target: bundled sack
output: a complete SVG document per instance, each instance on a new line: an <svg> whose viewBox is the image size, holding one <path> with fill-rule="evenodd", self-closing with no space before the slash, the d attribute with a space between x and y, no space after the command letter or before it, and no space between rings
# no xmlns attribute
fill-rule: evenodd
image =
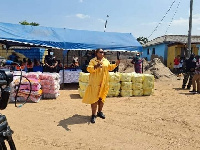
<svg viewBox="0 0 200 150"><path fill-rule="evenodd" d="M79 77L79 81L84 82L89 82L89 74L91 73L86 73L80 72Z"/></svg>
<svg viewBox="0 0 200 150"><path fill-rule="evenodd" d="M131 82L132 77L132 73L121 73L121 80L119 81L126 82Z"/></svg>
<svg viewBox="0 0 200 150"><path fill-rule="evenodd" d="M39 102L41 100L41 96L37 95L30 95L28 99L28 101L27 99L28 95L29 94L21 93L19 94L18 95L18 96L16 100L19 102L22 102L26 101L26 100L29 102ZM11 95L13 96L10 96L10 102L14 102L15 100L15 94Z"/></svg>
<svg viewBox="0 0 200 150"><path fill-rule="evenodd" d="M142 96L143 94L143 89L137 89L133 90L133 96Z"/></svg>
<svg viewBox="0 0 200 150"><path fill-rule="evenodd" d="M60 85L59 82L59 80L41 80L40 83L42 86L48 85L52 85L55 86Z"/></svg>
<svg viewBox="0 0 200 150"><path fill-rule="evenodd" d="M49 81L54 80L59 80L60 79L60 75L57 73L43 73L39 75L39 79L42 80L51 80Z"/></svg>
<svg viewBox="0 0 200 150"><path fill-rule="evenodd" d="M131 97L133 94L132 90L121 90L120 95L123 97Z"/></svg>
<svg viewBox="0 0 200 150"><path fill-rule="evenodd" d="M85 91L88 85L88 83L79 81L79 86L81 90Z"/></svg>
<svg viewBox="0 0 200 150"><path fill-rule="evenodd" d="M29 78L39 79L39 75L43 74L41 73L43 72L30 72L25 75L28 79Z"/></svg>
<svg viewBox="0 0 200 150"><path fill-rule="evenodd" d="M143 95L145 96L149 96L153 94L154 90L155 89L143 89Z"/></svg>
<svg viewBox="0 0 200 150"><path fill-rule="evenodd" d="M121 89L124 90L132 90L132 82L121 82Z"/></svg>
<svg viewBox="0 0 200 150"><path fill-rule="evenodd" d="M30 84L26 84L24 85L20 85L19 89L22 90L30 90L31 88L32 91L36 91L40 90L41 86L40 84L36 85L31 85L31 86L30 88Z"/></svg>
<svg viewBox="0 0 200 150"><path fill-rule="evenodd" d="M110 97L115 97L119 96L120 92L119 90L115 90L109 89L107 96Z"/></svg>
<svg viewBox="0 0 200 150"><path fill-rule="evenodd" d="M143 89L153 89L154 87L154 76L149 74L144 74L143 87Z"/></svg>
<svg viewBox="0 0 200 150"><path fill-rule="evenodd" d="M148 96L152 94L153 94L154 88L154 76L149 74L144 74L143 89L143 95Z"/></svg>
<svg viewBox="0 0 200 150"><path fill-rule="evenodd" d="M40 80L39 79L29 78L28 77L28 81L26 78L22 78L21 83L22 84L30 85L29 84L31 83L31 85L39 85L40 84ZM17 85L18 85L20 81L20 77L16 78L15 77L14 84ZM29 82L30 80L30 83Z"/></svg>
<svg viewBox="0 0 200 150"><path fill-rule="evenodd" d="M109 82L109 89L112 90L119 91L120 90L120 86L121 86L119 82L118 83L116 82Z"/></svg>
<svg viewBox="0 0 200 150"><path fill-rule="evenodd" d="M59 90L60 89L60 85L58 84L51 84L53 85L45 84L47 85L42 85L42 89L48 89L55 90Z"/></svg>
<svg viewBox="0 0 200 150"><path fill-rule="evenodd" d="M132 82L135 83L143 83L143 74L141 74L133 73L132 76Z"/></svg>
<svg viewBox="0 0 200 150"><path fill-rule="evenodd" d="M143 89L143 84L142 83L138 83L134 82L136 83L132 83L132 89L134 90L138 90Z"/></svg>
<svg viewBox="0 0 200 150"><path fill-rule="evenodd" d="M121 74L117 72L118 73L110 72L109 73L109 82L120 82Z"/></svg>
<svg viewBox="0 0 200 150"><path fill-rule="evenodd" d="M60 79L60 75L57 73L42 73L44 74L40 74L39 77L41 81L40 80L40 85L41 83L43 94L42 92L42 97L46 99L54 99L58 97L59 95L60 84L59 86Z"/></svg>
<svg viewBox="0 0 200 150"><path fill-rule="evenodd" d="M22 96L19 94L27 94L28 96L29 92L31 95L36 95L41 96L42 92L41 88L40 90L36 91L32 91L30 92L30 90L19 90L18 96Z"/></svg>
<svg viewBox="0 0 200 150"><path fill-rule="evenodd" d="M85 91L80 89L79 87L78 90L78 91L81 98L83 98L83 97L85 93Z"/></svg>

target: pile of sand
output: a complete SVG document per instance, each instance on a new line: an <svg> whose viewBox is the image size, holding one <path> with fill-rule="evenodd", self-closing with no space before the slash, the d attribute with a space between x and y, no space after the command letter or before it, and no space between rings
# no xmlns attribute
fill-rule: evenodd
<svg viewBox="0 0 200 150"><path fill-rule="evenodd" d="M155 78L158 79L164 79L164 80L166 79L175 80L177 79L176 75L175 75L171 72L169 68L164 65L159 58L155 58L151 61L149 62L145 62L144 60L144 73L146 73L154 75Z"/></svg>
<svg viewBox="0 0 200 150"><path fill-rule="evenodd" d="M176 75L175 75L171 72L169 68L164 65L159 58L154 58L153 60L148 62L149 61L143 60L143 72L146 74L150 74L154 75L155 79L164 80L175 80L177 79ZM127 72L132 72L134 71L134 67L133 64L132 64L130 59L126 59L128 60L121 60L121 62L119 66L119 72L124 72L129 73Z"/></svg>
<svg viewBox="0 0 200 150"><path fill-rule="evenodd" d="M132 63L131 64L132 59L124 59L120 61L119 68L119 72L127 73L134 72L134 67Z"/></svg>

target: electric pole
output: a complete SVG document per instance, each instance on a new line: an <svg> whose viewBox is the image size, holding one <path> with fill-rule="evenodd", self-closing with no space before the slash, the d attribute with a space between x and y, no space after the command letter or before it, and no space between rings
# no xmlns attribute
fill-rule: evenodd
<svg viewBox="0 0 200 150"><path fill-rule="evenodd" d="M190 0L190 11L189 24L188 39L188 43L186 53L186 57L189 58L191 54L191 38L192 24L192 18L193 4L193 0Z"/></svg>

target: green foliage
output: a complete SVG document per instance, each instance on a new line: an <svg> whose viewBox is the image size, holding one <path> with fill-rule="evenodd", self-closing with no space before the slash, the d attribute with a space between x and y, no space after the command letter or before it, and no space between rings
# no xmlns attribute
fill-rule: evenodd
<svg viewBox="0 0 200 150"><path fill-rule="evenodd" d="M139 41L141 45L142 43L142 45L147 43L149 41L148 38L144 37L138 37L137 39L138 43Z"/></svg>
<svg viewBox="0 0 200 150"><path fill-rule="evenodd" d="M18 22L22 25L26 25L39 26L39 23L33 22L30 23L25 20L21 22Z"/></svg>
<svg viewBox="0 0 200 150"><path fill-rule="evenodd" d="M33 22L31 22L30 25L35 26L39 26L39 23Z"/></svg>

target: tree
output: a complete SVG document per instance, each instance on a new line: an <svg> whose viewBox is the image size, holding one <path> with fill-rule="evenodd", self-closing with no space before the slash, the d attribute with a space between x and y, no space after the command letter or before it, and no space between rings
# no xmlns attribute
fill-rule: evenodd
<svg viewBox="0 0 200 150"><path fill-rule="evenodd" d="M35 26L39 26L39 23L33 22L31 22L30 25Z"/></svg>
<svg viewBox="0 0 200 150"><path fill-rule="evenodd" d="M21 22L18 22L22 25L26 25L39 26L39 23L33 22L30 23L25 20Z"/></svg>
<svg viewBox="0 0 200 150"><path fill-rule="evenodd" d="M150 41L148 41L148 38L144 37L139 37L138 36L137 41L141 43L140 44L144 45L145 44Z"/></svg>

